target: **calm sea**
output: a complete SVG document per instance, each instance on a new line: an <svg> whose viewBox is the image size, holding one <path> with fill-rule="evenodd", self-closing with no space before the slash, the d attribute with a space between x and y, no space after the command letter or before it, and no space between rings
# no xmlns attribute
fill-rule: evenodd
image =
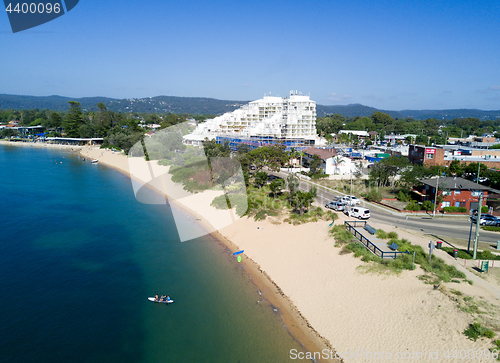
<svg viewBox="0 0 500 363"><path fill-rule="evenodd" d="M65 151L0 145L0 362L244 362L289 362L290 349L301 349L298 343L288 334L279 316L259 295L242 268L225 249L208 237L181 243L168 206L140 204L135 200L129 178L103 165L93 165ZM146 298L156 293L170 295L176 303L169 305L151 303ZM196 228L190 217L184 222Z"/></svg>

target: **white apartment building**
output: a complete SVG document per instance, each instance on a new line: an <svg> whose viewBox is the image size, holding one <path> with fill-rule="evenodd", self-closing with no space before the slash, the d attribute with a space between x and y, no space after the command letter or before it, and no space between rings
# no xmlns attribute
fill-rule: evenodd
<svg viewBox="0 0 500 363"><path fill-rule="evenodd" d="M249 103L234 111L223 114L198 125L192 134L184 136L184 143L189 144L198 144L206 138L213 139L217 136L222 136L240 138L268 138L282 140L315 140L316 136L316 101L310 101L310 97L291 91L289 97L265 96L261 99Z"/></svg>

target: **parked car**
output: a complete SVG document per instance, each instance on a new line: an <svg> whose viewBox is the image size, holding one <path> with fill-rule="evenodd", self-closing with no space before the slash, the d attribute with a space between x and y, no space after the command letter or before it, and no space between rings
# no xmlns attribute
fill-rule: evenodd
<svg viewBox="0 0 500 363"><path fill-rule="evenodd" d="M358 205L360 204L360 200L354 196L348 196L350 195L342 197L342 200L345 204L353 206Z"/></svg>
<svg viewBox="0 0 500 363"><path fill-rule="evenodd" d="M355 207L348 209L344 210L344 213L350 217L352 217L360 219L369 219L370 217L370 212L368 209L359 207Z"/></svg>
<svg viewBox="0 0 500 363"><path fill-rule="evenodd" d="M338 201L333 201L326 204L325 207L326 208L332 209L336 211L342 211L344 210L346 206L345 203Z"/></svg>
<svg viewBox="0 0 500 363"><path fill-rule="evenodd" d="M495 226L500 225L500 220L494 216L490 214L481 214L480 223L480 225L485 226L483 225L491 226ZM477 213L475 213L471 218L474 223L477 221Z"/></svg>

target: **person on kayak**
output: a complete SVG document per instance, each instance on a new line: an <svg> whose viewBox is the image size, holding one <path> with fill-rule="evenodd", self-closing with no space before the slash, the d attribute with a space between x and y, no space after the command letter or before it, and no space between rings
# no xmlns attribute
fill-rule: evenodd
<svg viewBox="0 0 500 363"><path fill-rule="evenodd" d="M166 301L170 301L170 298L168 294L166 297Z"/></svg>
<svg viewBox="0 0 500 363"><path fill-rule="evenodd" d="M155 294L155 301L158 301L158 294Z"/></svg>
<svg viewBox="0 0 500 363"><path fill-rule="evenodd" d="M164 298L166 302L166 296L162 295L159 301L163 301Z"/></svg>

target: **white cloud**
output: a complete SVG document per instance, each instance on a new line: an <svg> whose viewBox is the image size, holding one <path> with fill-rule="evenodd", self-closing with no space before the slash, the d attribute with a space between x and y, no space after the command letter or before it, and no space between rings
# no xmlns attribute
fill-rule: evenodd
<svg viewBox="0 0 500 363"><path fill-rule="evenodd" d="M477 90L477 92L482 94L486 93L490 91L496 91L500 90L500 86L498 85L493 85L495 86L491 86L486 89L483 89Z"/></svg>
<svg viewBox="0 0 500 363"><path fill-rule="evenodd" d="M352 96L350 95L341 95L337 93L330 93L327 97L328 100L332 102L344 102L352 98Z"/></svg>

